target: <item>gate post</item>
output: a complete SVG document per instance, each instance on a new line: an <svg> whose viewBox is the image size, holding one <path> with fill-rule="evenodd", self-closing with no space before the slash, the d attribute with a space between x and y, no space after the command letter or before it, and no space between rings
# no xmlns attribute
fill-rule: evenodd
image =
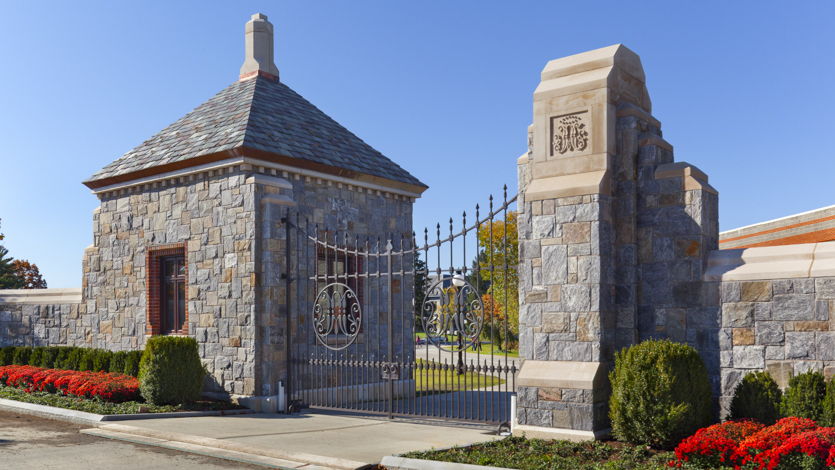
<svg viewBox="0 0 835 470"><path fill-rule="evenodd" d="M622 137L616 128L616 117L625 112L647 115L652 111L640 58L624 46L617 45L549 62L541 74L541 82L534 94L534 121L528 132L528 153L519 158L520 322L520 354L525 360L517 381L517 424L513 433L533 437L581 440L603 437L610 431L607 402L610 391L607 375L613 361L614 349L636 341L637 251L635 236L635 155L619 155Z"/></svg>

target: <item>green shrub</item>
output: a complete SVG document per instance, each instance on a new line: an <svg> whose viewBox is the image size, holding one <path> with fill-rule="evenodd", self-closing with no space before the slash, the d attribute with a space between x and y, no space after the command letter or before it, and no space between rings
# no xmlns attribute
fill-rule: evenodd
<svg viewBox="0 0 835 470"><path fill-rule="evenodd" d="M114 352L111 358L109 368L109 372L123 374L125 369L125 364L127 353L123 351L117 351L119 352Z"/></svg>
<svg viewBox="0 0 835 470"><path fill-rule="evenodd" d="M825 395L822 405L822 415L819 424L824 427L835 427L835 378L831 378L827 383Z"/></svg>
<svg viewBox="0 0 835 470"><path fill-rule="evenodd" d="M28 365L37 367L41 367L40 366L43 355L45 347L35 347L32 351L28 361Z"/></svg>
<svg viewBox="0 0 835 470"><path fill-rule="evenodd" d="M67 357L62 363L62 369L69 370L73 370L80 371L80 365L85 352L85 348L74 348L67 353Z"/></svg>
<svg viewBox="0 0 835 470"><path fill-rule="evenodd" d="M113 354L113 352L106 350L92 350L93 362L93 372L98 372L102 371L109 372L110 370L110 364Z"/></svg>
<svg viewBox="0 0 835 470"><path fill-rule="evenodd" d="M48 368L52 369L56 367L54 367L57 356L61 348L59 347L48 347L44 349L44 351L40 363L39 367Z"/></svg>
<svg viewBox="0 0 835 470"><path fill-rule="evenodd" d="M65 364L68 356L71 351L75 349L74 347L59 347L53 364L53 368L58 369L66 369Z"/></svg>
<svg viewBox="0 0 835 470"><path fill-rule="evenodd" d="M30 357L32 353L32 348L26 347L16 348L14 355L13 364L16 365L28 365Z"/></svg>
<svg viewBox="0 0 835 470"><path fill-rule="evenodd" d="M200 397L204 377L207 372L200 361L197 342L193 337L155 336L148 340L143 354L141 358L139 372L140 392L147 402L157 405L178 405L196 400Z"/></svg>
<svg viewBox="0 0 835 470"><path fill-rule="evenodd" d="M736 387L730 408L730 419L752 418L768 426L772 425L781 418L780 408L782 393L774 379L767 372L756 371L748 373Z"/></svg>
<svg viewBox="0 0 835 470"><path fill-rule="evenodd" d="M92 371L94 367L94 363L96 354L95 350L91 349L83 348L80 351L80 355L77 367L75 370L82 371Z"/></svg>
<svg viewBox="0 0 835 470"><path fill-rule="evenodd" d="M13 365L16 347L12 346L8 346L0 349L0 366Z"/></svg>
<svg viewBox="0 0 835 470"><path fill-rule="evenodd" d="M132 351L128 352L125 361L125 365L124 370L122 373L126 375L130 375L134 377L138 377L139 373L139 368L141 359L144 351L139 350L137 351Z"/></svg>
<svg viewBox="0 0 835 470"><path fill-rule="evenodd" d="M615 368L609 375L612 386L612 394L609 402L613 433L619 440L637 444L643 443L662 448L670 448L678 444L682 439L711 424L713 416L711 386L703 360L693 347L664 340L648 340L615 354Z"/></svg>
<svg viewBox="0 0 835 470"><path fill-rule="evenodd" d="M782 398L781 407L781 414L786 417L790 416L807 418L817 421L821 418L823 409L822 407L826 392L826 385L824 376L819 371L811 370L804 373L799 374L791 379L788 387Z"/></svg>

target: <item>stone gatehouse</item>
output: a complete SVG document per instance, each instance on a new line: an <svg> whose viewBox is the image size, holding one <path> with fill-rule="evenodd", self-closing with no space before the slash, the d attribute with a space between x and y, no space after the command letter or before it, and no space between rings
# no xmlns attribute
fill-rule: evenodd
<svg viewBox="0 0 835 470"><path fill-rule="evenodd" d="M273 27L265 15L257 14L246 25L246 57L239 80L83 182L102 202L93 214L93 244L84 251L81 289L0 292L0 345L68 345L120 350L140 349L151 334L190 335L198 340L201 357L210 372L204 390L213 393L274 396L287 373L285 286L281 276L287 272L286 226L281 219L298 212L301 227L317 225L352 237L412 235L412 204L428 187L391 160L361 140L280 81L273 57Z"/></svg>
<svg viewBox="0 0 835 470"><path fill-rule="evenodd" d="M617 45L548 62L533 96L533 123L527 130L528 151L517 160L518 194L520 355L524 360L517 384L517 411L513 432L531 437L596 438L608 433L608 375L616 351L651 337L694 345L705 360L720 414L726 411L735 386L747 371L768 369L783 386L793 374L813 368L835 373L835 242L719 250L718 195L705 172L688 162L678 162L655 117L640 57L626 47ZM428 187L362 141L282 83L272 58L272 26L264 15L255 15L246 27L246 59L238 81L84 182L102 202L93 215L94 243L84 251L82 288L0 292L0 345L76 345L119 350L141 348L149 334L194 335L208 370L207 392L255 396L274 396L288 376L287 344L296 329L309 336L311 328L288 321L288 292L282 279L295 268L287 259L301 260L306 273L316 272L319 253L289 256L287 216L298 212L300 230L318 226L352 236L395 237L412 233L412 204ZM404 286L399 298L404 303L414 294Z"/></svg>

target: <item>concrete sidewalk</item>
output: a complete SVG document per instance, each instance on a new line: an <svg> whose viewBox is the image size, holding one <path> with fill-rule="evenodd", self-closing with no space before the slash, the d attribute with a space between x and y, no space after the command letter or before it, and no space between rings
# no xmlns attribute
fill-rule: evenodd
<svg viewBox="0 0 835 470"><path fill-rule="evenodd" d="M144 438L151 445L164 441L168 447L189 451L189 447L200 448L198 453L211 454L207 449L218 449L220 454L226 452L281 460L280 468L328 468L353 469L380 462L384 456L400 454L408 451L450 447L498 439L493 426L455 422L426 418L397 418L391 421L387 417L344 411L306 410L301 413L288 416L279 414L254 414L239 416L223 416L150 419L122 424L104 424L85 433L142 443ZM249 459L249 463L257 463L257 459Z"/></svg>

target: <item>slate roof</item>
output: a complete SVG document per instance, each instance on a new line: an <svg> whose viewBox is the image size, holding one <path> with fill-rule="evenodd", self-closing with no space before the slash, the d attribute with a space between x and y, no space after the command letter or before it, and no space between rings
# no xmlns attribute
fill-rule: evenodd
<svg viewBox="0 0 835 470"><path fill-rule="evenodd" d="M353 134L280 81L260 76L234 83L180 119L90 177L84 184L240 147L251 148L401 182L426 187L422 182Z"/></svg>

